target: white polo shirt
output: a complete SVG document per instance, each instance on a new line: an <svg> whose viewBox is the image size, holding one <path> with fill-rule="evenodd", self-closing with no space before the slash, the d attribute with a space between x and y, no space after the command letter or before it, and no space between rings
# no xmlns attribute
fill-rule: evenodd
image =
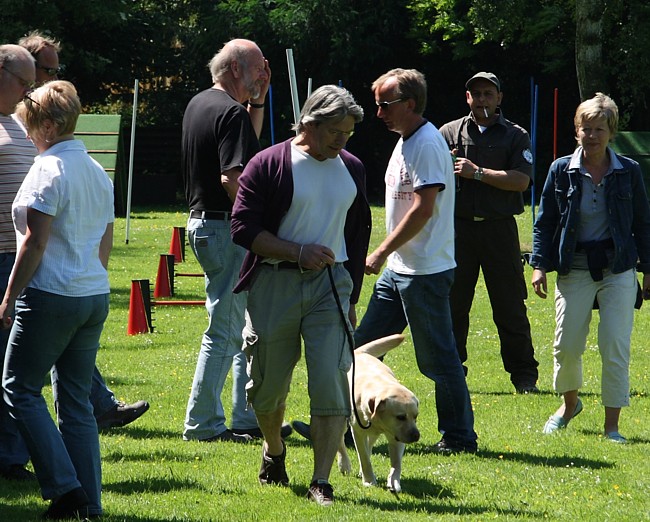
<svg viewBox="0 0 650 522"><path fill-rule="evenodd" d="M38 157L26 177L15 198L12 208L18 251L25 240L27 209L31 208L53 217L49 239L41 262L28 286L59 295L74 297L90 296L109 293L110 289L107 272L99 258L99 245L108 224L114 221L113 187L109 177L101 166L89 156L83 142L74 139L55 144Z"/></svg>

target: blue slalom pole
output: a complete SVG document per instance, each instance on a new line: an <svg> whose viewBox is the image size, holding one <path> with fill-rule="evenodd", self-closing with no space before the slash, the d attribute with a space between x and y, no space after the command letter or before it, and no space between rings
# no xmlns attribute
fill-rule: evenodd
<svg viewBox="0 0 650 522"><path fill-rule="evenodd" d="M274 126L274 117L273 104L272 85L269 85L268 95L269 97L269 117L270 123L271 141L271 145L275 145Z"/></svg>

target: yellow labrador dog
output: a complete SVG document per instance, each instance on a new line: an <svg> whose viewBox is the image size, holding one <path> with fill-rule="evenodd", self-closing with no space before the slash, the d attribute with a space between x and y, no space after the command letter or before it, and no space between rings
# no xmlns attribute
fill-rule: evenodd
<svg viewBox="0 0 650 522"><path fill-rule="evenodd" d="M358 424L354 413L350 420L364 486L376 485L377 481L371 462L372 449L379 436L383 434L388 441L391 467L387 480L387 488L394 492L400 492L401 465L406 443L418 442L420 435L416 422L418 416L419 402L413 393L397 381L391 369L377 358L399 345L405 338L401 335L392 335L361 346L355 350L355 377L353 401L364 426L371 426L365 430ZM338 466L341 473L348 474L351 470L351 464L342 438L338 454ZM348 375L351 387L352 369Z"/></svg>

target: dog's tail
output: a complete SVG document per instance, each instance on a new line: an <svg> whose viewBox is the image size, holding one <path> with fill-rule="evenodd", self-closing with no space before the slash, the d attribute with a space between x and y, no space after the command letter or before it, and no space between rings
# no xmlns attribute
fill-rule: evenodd
<svg viewBox="0 0 650 522"><path fill-rule="evenodd" d="M403 342L404 336L400 334L396 334L389 336L372 341L356 348L355 352L368 354L376 357L380 357L384 355L389 351L396 347Z"/></svg>

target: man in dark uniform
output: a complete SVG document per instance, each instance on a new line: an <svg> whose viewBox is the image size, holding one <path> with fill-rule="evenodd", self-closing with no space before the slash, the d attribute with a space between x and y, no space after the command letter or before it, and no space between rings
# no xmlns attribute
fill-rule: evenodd
<svg viewBox="0 0 650 522"><path fill-rule="evenodd" d="M503 97L499 80L493 73L479 72L466 82L466 99L471 111L469 115L444 125L440 130L456 158L455 165L457 184L455 215L456 240L455 244L456 270L450 298L454 333L459 354L464 364L467 360L467 340L469 328L469 316L480 269L483 273L501 343L501 355L505 369L518 393L537 393L538 372L524 300L527 296L517 226L513 216L524 212L523 193L532 181L532 155L529 135L523 128L505 119L499 107Z"/></svg>

